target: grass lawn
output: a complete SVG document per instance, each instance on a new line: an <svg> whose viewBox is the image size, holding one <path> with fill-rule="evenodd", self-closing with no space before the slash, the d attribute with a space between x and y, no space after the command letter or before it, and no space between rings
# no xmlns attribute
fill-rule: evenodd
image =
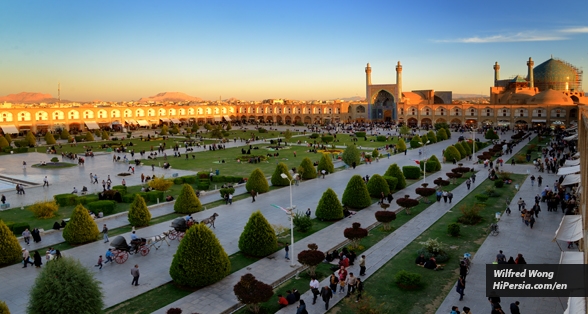
<svg viewBox="0 0 588 314"><path fill-rule="evenodd" d="M539 146L542 148L546 146L551 140L551 136L544 137L546 136L540 137L538 136L534 138L523 147L518 154L516 154L506 161L506 163L510 163L514 157L516 164L529 164L538 158L542 157L542 154L540 150ZM532 150L531 154L531 158L529 162L527 162L526 157L527 152L530 148ZM538 139L541 138L541 140Z"/></svg>
<svg viewBox="0 0 588 314"><path fill-rule="evenodd" d="M484 192L487 186L493 186L493 181L487 181L477 187L465 198L456 204L452 210L445 215L414 241L388 262L371 277L365 281L365 290L372 296L370 307L375 308L380 307L381 311L387 313L434 313L447 295L453 288L458 277L459 261L465 252L475 253L487 236L490 223L495 222L494 213L505 211L505 202L506 198L512 199L517 191L513 188L515 183L521 184L526 175L512 175L513 185L508 185L496 190L499 196L491 197L487 202L485 207L480 213L483 218L481 222L473 226L464 225L460 224L462 236L455 238L447 234L447 226L457 220L461 215L459 208L473 206L475 202L475 195ZM443 271L433 271L415 266L416 253L422 246L418 243L431 238L438 238L445 246L450 258ZM400 269L422 274L423 287L419 290L407 291L399 288L394 284L394 276ZM356 313L357 309L340 304L330 311L330 313ZM484 267L484 265L474 265L474 267ZM390 296L395 296L391 300Z"/></svg>

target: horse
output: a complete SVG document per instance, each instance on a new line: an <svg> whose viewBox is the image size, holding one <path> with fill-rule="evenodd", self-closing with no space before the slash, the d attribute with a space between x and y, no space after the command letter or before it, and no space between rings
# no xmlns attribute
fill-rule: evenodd
<svg viewBox="0 0 588 314"><path fill-rule="evenodd" d="M220 216L216 213L215 213L210 217L205 219L200 222L201 224L205 224L209 226L210 227L211 225L214 229L215 228L214 223L217 216Z"/></svg>

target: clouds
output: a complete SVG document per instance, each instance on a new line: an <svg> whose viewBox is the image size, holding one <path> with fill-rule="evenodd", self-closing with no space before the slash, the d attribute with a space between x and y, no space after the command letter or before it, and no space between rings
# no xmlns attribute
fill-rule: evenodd
<svg viewBox="0 0 588 314"><path fill-rule="evenodd" d="M572 28L564 29L560 30L560 32L567 33L588 33L588 27L575 27L577 28Z"/></svg>
<svg viewBox="0 0 588 314"><path fill-rule="evenodd" d="M535 31L526 31L514 33L499 34L485 37L475 36L463 38L433 40L433 42L440 43L460 43L473 44L496 43L525 42L554 41L569 40L573 34L581 34L588 33L588 27L574 27L552 31L543 31L539 32Z"/></svg>

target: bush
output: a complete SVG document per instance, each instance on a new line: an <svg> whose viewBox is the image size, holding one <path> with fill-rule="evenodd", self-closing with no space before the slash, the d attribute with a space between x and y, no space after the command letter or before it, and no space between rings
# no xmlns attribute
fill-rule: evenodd
<svg viewBox="0 0 588 314"><path fill-rule="evenodd" d="M355 131L355 136L359 138L363 138L366 137L366 132L361 131L357 131L356 133Z"/></svg>
<svg viewBox="0 0 588 314"><path fill-rule="evenodd" d="M470 225L474 225L480 222L482 218L480 214L483 208L483 205L479 204L475 204L474 206L469 206L461 205L460 209L462 216L458 218L458 222L463 224Z"/></svg>
<svg viewBox="0 0 588 314"><path fill-rule="evenodd" d="M57 157L53 157L53 159L52 157L50 161L53 162L59 162L59 159Z"/></svg>
<svg viewBox="0 0 588 314"><path fill-rule="evenodd" d="M88 210L93 211L91 212L97 213L102 212L105 216L113 214L116 208L116 202L111 200L98 200L100 201L95 201L87 204ZM134 197L134 194L130 194L133 195Z"/></svg>
<svg viewBox="0 0 588 314"><path fill-rule="evenodd" d="M381 198L382 192L386 196L390 193L390 189L387 182L383 177L378 174L374 174L370 179L367 184L367 188L369 193L371 197L377 198Z"/></svg>
<svg viewBox="0 0 588 314"><path fill-rule="evenodd" d="M70 219L63 231L63 238L70 244L82 244L94 241L97 239L100 233L97 226L88 212L88 210L81 205L77 205L74 210Z"/></svg>
<svg viewBox="0 0 588 314"><path fill-rule="evenodd" d="M160 130L160 135L168 135L169 131L169 129L167 125L163 125L161 131Z"/></svg>
<svg viewBox="0 0 588 314"><path fill-rule="evenodd" d="M148 185L154 189L158 191L165 191L169 190L174 183L170 180L166 179L162 176L158 177L154 179L149 181Z"/></svg>
<svg viewBox="0 0 588 314"><path fill-rule="evenodd" d="M262 171L258 168L256 168L250 175L246 184L246 190L250 193L252 189L253 190L258 193L264 193L269 191L269 187L268 182L265 176Z"/></svg>
<svg viewBox="0 0 588 314"><path fill-rule="evenodd" d="M440 171L442 166L439 160L436 156L437 155L433 155L426 161L427 172L433 172Z"/></svg>
<svg viewBox="0 0 588 314"><path fill-rule="evenodd" d="M494 186L497 188L502 188L504 185L504 181L500 180L496 180L495 182L494 180Z"/></svg>
<svg viewBox="0 0 588 314"><path fill-rule="evenodd" d="M429 239L425 242L421 242L418 244L424 245L422 249L418 251L419 255L424 254L426 259L429 259L431 257L435 257L437 263L441 263L447 261L449 258L449 256L444 249L445 245L437 240L439 239Z"/></svg>
<svg viewBox="0 0 588 314"><path fill-rule="evenodd" d="M383 176L383 177L386 181L388 185L390 191L394 191L395 190L398 183L398 179L394 177L390 176Z"/></svg>
<svg viewBox="0 0 588 314"><path fill-rule="evenodd" d="M99 281L95 279L90 269L86 268L75 258L66 257L59 260L48 263L42 270L32 286L27 312L32 313L86 313L90 314L95 313L102 313L103 305L104 307L102 290Z"/></svg>
<svg viewBox="0 0 588 314"><path fill-rule="evenodd" d="M343 194L342 201L345 206L355 209L362 209L367 207L371 205L371 199L365 182L362 177L358 175L355 175L351 177Z"/></svg>
<svg viewBox="0 0 588 314"><path fill-rule="evenodd" d="M384 230L390 230L390 222L391 222L396 219L396 215L394 211L389 211L383 210L385 211L378 211L375 213L375 217L377 221L383 224Z"/></svg>
<svg viewBox="0 0 588 314"><path fill-rule="evenodd" d="M437 141L437 137L435 133L431 130L425 135L427 135L427 139L432 143L436 143Z"/></svg>
<svg viewBox="0 0 588 314"><path fill-rule="evenodd" d="M381 155L380 154L377 148L375 148L372 152L371 154L373 158L377 158Z"/></svg>
<svg viewBox="0 0 588 314"><path fill-rule="evenodd" d="M416 166L403 166L402 170L405 177L405 178L410 179L419 179L420 177L421 170L420 167Z"/></svg>
<svg viewBox="0 0 588 314"><path fill-rule="evenodd" d="M312 277L316 275L316 270L317 266L323 262L325 258L325 254L321 251L318 250L318 246L313 243L307 245L310 250L304 250L299 253L297 257L299 262L303 265L308 267L307 273Z"/></svg>
<svg viewBox="0 0 588 314"><path fill-rule="evenodd" d="M360 240L368 236L368 230L364 228L361 228L361 224L357 222L354 222L351 228L346 228L344 231L344 236L351 241L351 246L356 249L359 247Z"/></svg>
<svg viewBox="0 0 588 314"><path fill-rule="evenodd" d="M321 137L321 141L324 143L329 144L327 143L333 142L334 138L332 135L325 135Z"/></svg>
<svg viewBox="0 0 588 314"><path fill-rule="evenodd" d="M454 144L453 147L455 147L459 153L461 157L462 158L458 158L458 160L465 158L467 156L467 152L463 147L463 146L458 143Z"/></svg>
<svg viewBox="0 0 588 314"><path fill-rule="evenodd" d="M437 141L441 141L449 139L447 134L446 129L442 128L438 130L436 136L437 137Z"/></svg>
<svg viewBox="0 0 588 314"><path fill-rule="evenodd" d="M386 136L380 135L376 137L376 140L379 142L386 142Z"/></svg>
<svg viewBox="0 0 588 314"><path fill-rule="evenodd" d="M47 132L45 135L45 138L46 144L51 145L56 144L56 141L52 133L51 132Z"/></svg>
<svg viewBox="0 0 588 314"><path fill-rule="evenodd" d="M128 220L132 226L139 227L148 226L151 219L151 214L144 200L141 196L137 195L134 200L130 207L128 214Z"/></svg>
<svg viewBox="0 0 588 314"><path fill-rule="evenodd" d="M21 260L21 248L20 244L15 235L4 222L0 219L0 266L10 265L15 263Z"/></svg>
<svg viewBox="0 0 588 314"><path fill-rule="evenodd" d="M331 159L330 154L323 153L319 162L317 169L318 173L322 173L322 170L325 170L327 174L328 173L334 173L335 170L334 165Z"/></svg>
<svg viewBox="0 0 588 314"><path fill-rule="evenodd" d="M183 184L184 183L184 179L181 177L177 177L172 180L175 185Z"/></svg>
<svg viewBox="0 0 588 314"><path fill-rule="evenodd" d="M10 314L10 312L8 307L4 301L0 301L0 314Z"/></svg>
<svg viewBox="0 0 588 314"><path fill-rule="evenodd" d="M411 199L408 194L404 196L406 197L397 199L396 202L397 204L405 209L406 214L410 214L410 208L417 206L419 203L419 201L415 199Z"/></svg>
<svg viewBox="0 0 588 314"><path fill-rule="evenodd" d="M4 134L4 137L9 144L12 143L12 138L10 134Z"/></svg>
<svg viewBox="0 0 588 314"><path fill-rule="evenodd" d="M300 171L299 171L301 176L303 180L313 179L317 177L317 172L312 162L309 158L304 158L301 163L300 166Z"/></svg>
<svg viewBox="0 0 588 314"><path fill-rule="evenodd" d="M422 144L420 144L422 141L421 137L417 134L418 135L413 136L411 140L410 139L410 144L411 148L418 148L422 146Z"/></svg>
<svg viewBox="0 0 588 314"><path fill-rule="evenodd" d="M94 137L92 133L90 132L86 132L85 137L84 135L84 140L87 141L94 141Z"/></svg>
<svg viewBox="0 0 588 314"><path fill-rule="evenodd" d="M55 213L57 212L59 208L58 204L54 201L47 201L43 202L37 202L32 205L29 209L34 213L35 217L42 219L44 219L54 217Z"/></svg>
<svg viewBox="0 0 588 314"><path fill-rule="evenodd" d="M498 139L499 139L499 137L497 133L492 129L488 129L488 130L485 134L485 139L491 140Z"/></svg>
<svg viewBox="0 0 588 314"><path fill-rule="evenodd" d="M253 313L259 313L261 309L260 303L268 302L274 294L272 286L259 281L251 274L247 272L234 287L233 291L238 300L244 304L246 304L249 311Z"/></svg>
<svg viewBox="0 0 588 314"><path fill-rule="evenodd" d="M14 223L12 226L12 231L15 235L20 236L24 230L25 231L27 229L31 230L31 228L29 224L25 222L21 222L23 223Z"/></svg>
<svg viewBox="0 0 588 314"><path fill-rule="evenodd" d="M127 186L120 185L116 185L112 187L112 190L115 190L120 192L121 194L121 196L126 194L127 192Z"/></svg>
<svg viewBox="0 0 588 314"><path fill-rule="evenodd" d="M278 163L274 172L271 178L271 182L273 186L289 186L292 179L292 177L289 172L288 166L285 163L282 162ZM282 178L281 174L286 174L288 178Z"/></svg>
<svg viewBox="0 0 588 314"><path fill-rule="evenodd" d="M258 132L261 133L267 133L268 132L267 129L260 127L259 129L258 127Z"/></svg>
<svg viewBox="0 0 588 314"><path fill-rule="evenodd" d="M164 192L162 191L150 191L148 192L147 192L145 200L149 200L149 202L156 203L159 201L163 201L164 199ZM122 203L122 198L121 201Z"/></svg>
<svg viewBox="0 0 588 314"><path fill-rule="evenodd" d="M27 146L32 147L34 147L36 144L36 138L33 133L29 131L26 135L24 140Z"/></svg>
<svg viewBox="0 0 588 314"><path fill-rule="evenodd" d="M462 142L457 143L461 145L466 153L466 156L472 155L473 153L472 147L470 145L467 141L460 141Z"/></svg>
<svg viewBox="0 0 588 314"><path fill-rule="evenodd" d="M421 281L422 277L421 274L405 271L407 270L401 270L396 274L394 278L396 285L403 289L408 290L410 290L418 288L421 286Z"/></svg>
<svg viewBox="0 0 588 314"><path fill-rule="evenodd" d="M0 136L0 148L4 149L5 148L9 148L10 145L4 136Z"/></svg>
<svg viewBox="0 0 588 314"><path fill-rule="evenodd" d="M65 206L76 205L77 201L77 196L73 194L57 194L53 196L57 204L61 206Z"/></svg>
<svg viewBox="0 0 588 314"><path fill-rule="evenodd" d="M445 150L444 156L446 161L448 162L452 162L455 158L455 160L459 160L461 159L461 155L455 146L448 146Z"/></svg>
<svg viewBox="0 0 588 314"><path fill-rule="evenodd" d="M359 165L361 155L358 149L355 145L348 145L342 154L342 161L349 166L352 166L354 162L357 165Z"/></svg>
<svg viewBox="0 0 588 314"><path fill-rule="evenodd" d="M169 273L174 282L179 285L194 288L203 287L219 281L226 277L231 272L231 263L228 256L217 238L211 230L203 224L197 224L188 229L184 237L180 243L176 253L173 258Z"/></svg>
<svg viewBox="0 0 588 314"><path fill-rule="evenodd" d="M329 187L323 194L319 201L315 212L317 219L324 220L335 220L340 219L344 217L342 205L341 204L336 193Z"/></svg>
<svg viewBox="0 0 588 314"><path fill-rule="evenodd" d="M400 190L405 188L406 186L406 180L404 176L404 175L400 169L397 164L394 164L390 165L386 172L384 176L390 176L395 177L398 181L397 186L396 184L396 189Z"/></svg>
<svg viewBox="0 0 588 314"><path fill-rule="evenodd" d="M179 177L183 179L183 183L190 184L196 184L197 182L197 177L193 175L189 175L191 176L187 176ZM214 180L214 177L213 178Z"/></svg>
<svg viewBox="0 0 588 314"><path fill-rule="evenodd" d="M459 224L455 223L452 223L448 225L447 229L449 234L453 237L459 237L460 235L460 228Z"/></svg>
<svg viewBox="0 0 588 314"><path fill-rule="evenodd" d="M399 152L403 152L407 150L407 147L405 142L403 138L399 139L397 144L396 145L397 151Z"/></svg>
<svg viewBox="0 0 588 314"><path fill-rule="evenodd" d="M202 206L193 188L189 184L184 184L180 193L180 194L176 200L174 206L174 211L178 213L185 214L189 214L197 212L202 211Z"/></svg>
<svg viewBox="0 0 588 314"><path fill-rule="evenodd" d="M312 139L317 139L319 136L320 135L316 133L312 133L309 137Z"/></svg>
<svg viewBox="0 0 588 314"><path fill-rule="evenodd" d="M479 194L475 195L475 198L480 202L484 203L488 200L489 196L486 194Z"/></svg>
<svg viewBox="0 0 588 314"><path fill-rule="evenodd" d="M313 223L310 217L309 217L302 213L298 212L294 215L293 220L293 224L296 229L300 232L305 232L309 231L312 227Z"/></svg>
<svg viewBox="0 0 588 314"><path fill-rule="evenodd" d="M259 210L251 215L239 239L239 248L244 254L257 257L264 257L274 253L277 249L277 238L273 229L269 223Z"/></svg>
<svg viewBox="0 0 588 314"><path fill-rule="evenodd" d="M235 188L222 188L219 190L221 197L225 198L224 197L225 195L230 194L234 194L235 190Z"/></svg>

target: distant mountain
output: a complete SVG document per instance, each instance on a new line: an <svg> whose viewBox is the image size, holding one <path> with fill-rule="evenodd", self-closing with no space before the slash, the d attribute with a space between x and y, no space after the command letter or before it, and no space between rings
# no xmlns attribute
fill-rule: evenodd
<svg viewBox="0 0 588 314"><path fill-rule="evenodd" d="M59 101L50 94L46 94L31 92L23 92L16 94L10 94L6 96L0 98L0 103L5 101L11 103L42 103L40 102L53 103ZM67 102L66 100L61 102Z"/></svg>
<svg viewBox="0 0 588 314"><path fill-rule="evenodd" d="M473 94L455 94L455 93L452 95L453 99L473 98L489 98L489 95Z"/></svg>
<svg viewBox="0 0 588 314"><path fill-rule="evenodd" d="M165 92L157 94L157 95L139 99L139 102L175 102L196 101L202 101L202 99L197 97L190 96L186 94L179 92Z"/></svg>

